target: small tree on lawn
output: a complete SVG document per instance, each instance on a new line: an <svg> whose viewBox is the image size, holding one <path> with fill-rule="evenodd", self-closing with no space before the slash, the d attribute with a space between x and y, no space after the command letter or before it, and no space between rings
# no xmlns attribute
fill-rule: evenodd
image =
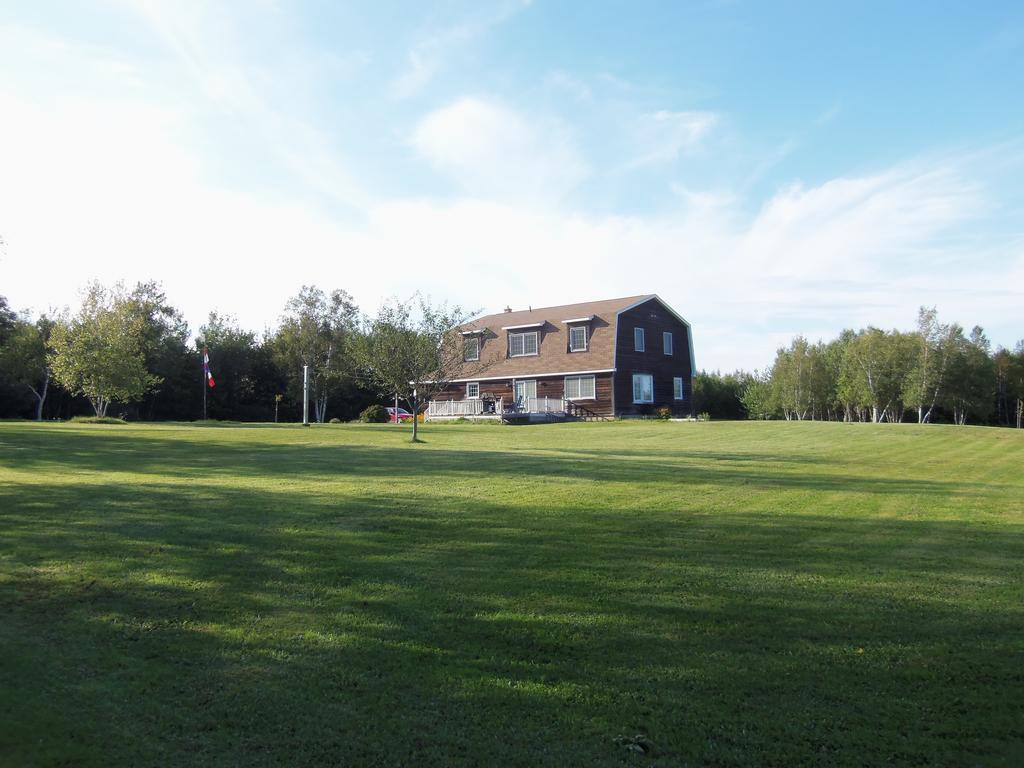
<svg viewBox="0 0 1024 768"><path fill-rule="evenodd" d="M465 372L463 337L455 330L471 317L458 307L434 306L418 295L406 302L394 301L382 306L375 318L367 320L359 355L361 366L382 394L396 395L406 402L413 414L413 441L418 441L418 416L421 405L446 387L452 379Z"/></svg>
<svg viewBox="0 0 1024 768"><path fill-rule="evenodd" d="M145 392L161 380L146 370L143 348L144 320L133 308L120 285L109 291L95 282L88 287L79 312L72 317L65 317L54 325L50 339L50 364L54 379L72 393L86 395L98 417L104 417L111 402L129 402L140 399Z"/></svg>

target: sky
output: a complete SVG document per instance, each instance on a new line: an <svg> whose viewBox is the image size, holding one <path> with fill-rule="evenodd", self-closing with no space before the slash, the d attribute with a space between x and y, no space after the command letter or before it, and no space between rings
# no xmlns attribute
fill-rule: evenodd
<svg viewBox="0 0 1024 768"><path fill-rule="evenodd" d="M792 335L829 339L846 327L911 328L920 305L937 306L942 319L985 328L994 345L1011 346L1024 335L1024 8L1020 2L621 2L524 1L408 3L143 0L0 2L0 291L14 307L36 313L76 305L87 282L157 280L196 330L213 309L256 331L275 327L286 302L304 283L347 290L365 312L414 292L484 313L656 292L692 324L697 366L706 369L764 368Z"/></svg>

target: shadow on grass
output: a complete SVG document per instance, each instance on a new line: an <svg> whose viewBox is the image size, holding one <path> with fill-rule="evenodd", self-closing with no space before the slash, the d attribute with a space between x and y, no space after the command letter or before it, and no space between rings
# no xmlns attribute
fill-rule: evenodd
<svg viewBox="0 0 1024 768"><path fill-rule="evenodd" d="M563 478L626 483L678 483L680 487L704 484L745 486L763 489L799 489L855 493L931 495L985 495L1017 487L952 478L944 479L891 478L864 474L840 474L826 470L831 465L812 454L782 457L775 453L750 452L727 454L682 448L672 451L571 448L566 450L506 451L436 449L421 439L425 450L417 450L405 439L388 446L293 443L263 443L205 440L197 444L189 439L118 434L114 432L69 435L55 430L19 434L19 445L5 457L11 468L37 472L62 472L147 473L179 478L246 477L312 478L341 476L437 480L480 477L488 471L506 476L519 475L535 480Z"/></svg>
<svg viewBox="0 0 1024 768"><path fill-rule="evenodd" d="M225 449L214 469L163 440L132 461L133 469L162 462L162 473L196 475L195 484L74 484L0 487L0 636L3 640L0 747L17 762L92 764L297 765L616 765L633 759L612 737L644 732L656 742L658 762L723 765L1007 763L1021 744L1019 689L1024 650L1019 630L1024 535L1019 526L975 526L962 522L678 510L558 509L552 505L471 501L460 495L399 493L383 483L378 494L332 497L217 485L219 473L258 474L253 449ZM277 475L335 471L382 477L395 449L277 446ZM650 481L650 468L593 467L565 457L500 454L514 469L555 475L576 470L595 480ZM413 473L466 472L463 451L432 451L402 462ZM76 445L68 468L97 471L128 445L108 438L96 446ZM734 483L751 475L747 468L682 468L707 482ZM894 481L878 493L941 493L944 483ZM681 469L654 468L655 479L670 481ZM786 476L787 487L831 488ZM47 461L33 455L18 463L43 468Z"/></svg>

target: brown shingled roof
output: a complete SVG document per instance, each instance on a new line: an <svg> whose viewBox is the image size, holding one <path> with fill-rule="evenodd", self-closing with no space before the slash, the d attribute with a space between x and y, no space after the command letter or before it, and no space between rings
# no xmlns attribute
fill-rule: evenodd
<svg viewBox="0 0 1024 768"><path fill-rule="evenodd" d="M628 297L493 314L479 318L463 326L462 331L483 330L480 362L467 363L463 375L456 378L487 379L535 375L613 370L615 363L615 343L617 316L620 311L640 302L652 298L653 294ZM508 327L543 323L539 328L539 355L508 358ZM590 316L594 317L588 324L588 349L583 352L568 352L568 327L564 321Z"/></svg>

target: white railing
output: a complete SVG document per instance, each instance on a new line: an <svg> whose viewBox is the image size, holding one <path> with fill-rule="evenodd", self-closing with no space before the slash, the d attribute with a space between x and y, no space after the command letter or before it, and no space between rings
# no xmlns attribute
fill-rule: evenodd
<svg viewBox="0 0 1024 768"><path fill-rule="evenodd" d="M483 413L483 402L478 399L469 399L465 400L452 400L430 401L427 413L428 417L459 417L479 415Z"/></svg>
<svg viewBox="0 0 1024 768"><path fill-rule="evenodd" d="M554 397L528 397L523 399L522 410L531 413L562 413L567 411L565 399Z"/></svg>

